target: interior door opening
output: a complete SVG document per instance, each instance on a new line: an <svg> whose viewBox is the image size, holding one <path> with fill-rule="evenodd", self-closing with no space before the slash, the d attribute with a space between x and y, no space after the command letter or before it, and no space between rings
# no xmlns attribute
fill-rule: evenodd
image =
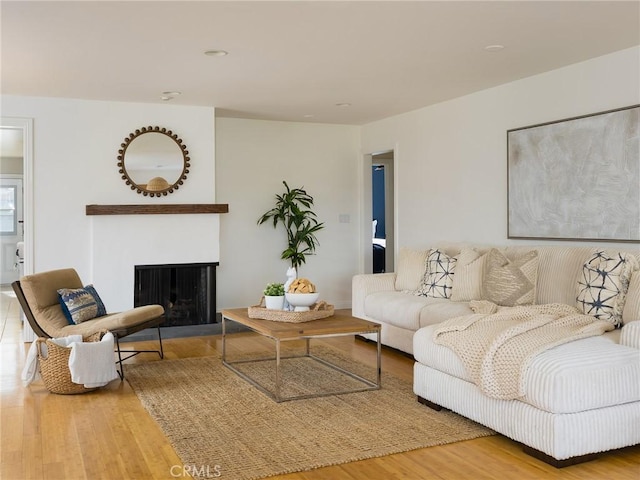
<svg viewBox="0 0 640 480"><path fill-rule="evenodd" d="M372 195L371 201L372 221L372 273L394 272L394 261L394 195L393 190L394 182L393 178L394 172L394 151L386 152L372 155L371 175Z"/></svg>
<svg viewBox="0 0 640 480"><path fill-rule="evenodd" d="M0 173L6 176L13 176L21 179L22 187L16 187L16 193L21 204L22 216L16 210L15 217L19 227L14 230L21 234L23 240L20 252L16 240L15 251L12 246L7 253L14 261L8 261L13 268L11 273L12 277L30 274L34 272L34 258L33 219L33 119L29 118L7 117L0 117ZM36 339L36 335L25 320L24 313L21 313L22 323L22 341L31 342ZM14 140L9 141L8 136L18 137L19 141ZM11 212L2 212L8 214L7 217L12 217ZM4 267L5 261L3 257L2 262ZM6 210L12 210L12 206Z"/></svg>
<svg viewBox="0 0 640 480"><path fill-rule="evenodd" d="M0 284L7 285L21 277L24 273L24 219L23 208L24 140L23 130L19 128L12 128L1 126L0 131L0 266Z"/></svg>

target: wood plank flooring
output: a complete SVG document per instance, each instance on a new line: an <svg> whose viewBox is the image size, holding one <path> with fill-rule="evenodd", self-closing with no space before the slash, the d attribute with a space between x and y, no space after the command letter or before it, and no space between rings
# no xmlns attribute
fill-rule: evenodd
<svg viewBox="0 0 640 480"><path fill-rule="evenodd" d="M127 382L114 381L104 388L90 394L67 396L50 394L41 382L24 387L20 377L29 345L21 343L18 301L6 295L7 289L3 288L0 300L0 478L4 480L41 479L67 480L84 479L130 479L135 480L184 478L182 463L159 428L143 408ZM279 480L320 480L335 479L356 480L419 479L452 480L465 479L640 480L640 445L600 455L595 461L560 469L556 469L523 453L518 444L500 435L483 438L304 472L274 477ZM180 358L212 355L222 349L219 335L165 340L166 358ZM351 353L357 360L374 363L376 350L373 345L348 337L326 341ZM383 369L408 379L412 377L412 361L407 357L391 350L383 349ZM237 334L231 348L250 349L265 347L264 341L249 334ZM235 480L224 476L224 465L220 465L220 477L211 465L209 472L213 478ZM146 354L131 360L140 362L157 361L157 356Z"/></svg>

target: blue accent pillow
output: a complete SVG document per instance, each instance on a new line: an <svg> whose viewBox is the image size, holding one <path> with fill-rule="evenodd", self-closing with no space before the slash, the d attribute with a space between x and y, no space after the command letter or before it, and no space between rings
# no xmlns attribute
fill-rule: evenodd
<svg viewBox="0 0 640 480"><path fill-rule="evenodd" d="M97 306L97 313L96 317L100 317L107 314L106 308L98 293L93 285L90 284L84 287L94 298L96 302Z"/></svg>
<svg viewBox="0 0 640 480"><path fill-rule="evenodd" d="M57 291L61 308L67 320L71 325L80 323L106 314L106 309L103 303L92 284L85 287L77 289L60 289Z"/></svg>

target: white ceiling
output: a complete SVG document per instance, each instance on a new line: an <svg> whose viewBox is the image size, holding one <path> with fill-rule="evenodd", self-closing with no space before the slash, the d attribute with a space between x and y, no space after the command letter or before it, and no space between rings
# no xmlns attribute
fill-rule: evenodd
<svg viewBox="0 0 640 480"><path fill-rule="evenodd" d="M216 106L218 115L279 120L350 124L362 124L640 44L640 1L615 2L571 1L500 2L496 1L371 1L284 1L280 2L154 1L41 2L1 0L1 92L7 94L159 103L163 91L182 91L172 104ZM204 50L223 49L230 53L224 57L207 57ZM506 46L501 52L488 52L483 47L496 43ZM351 107L337 107L338 103L350 103Z"/></svg>

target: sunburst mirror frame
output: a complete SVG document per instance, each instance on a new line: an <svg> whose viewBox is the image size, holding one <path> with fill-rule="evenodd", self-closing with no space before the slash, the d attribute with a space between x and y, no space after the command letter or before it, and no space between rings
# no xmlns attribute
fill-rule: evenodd
<svg viewBox="0 0 640 480"><path fill-rule="evenodd" d="M189 152L186 146L178 136L170 130L157 126L147 126L136 130L127 136L118 151L117 163L121 177L130 188L145 196L156 197L165 196L177 189L183 184L186 179L189 172L190 162ZM183 159L183 166L182 171L177 180L173 183L164 188L157 190L151 190L138 184L132 179L127 171L125 164L125 158L127 149L136 138L149 133L157 133L165 135L174 141L179 148Z"/></svg>

